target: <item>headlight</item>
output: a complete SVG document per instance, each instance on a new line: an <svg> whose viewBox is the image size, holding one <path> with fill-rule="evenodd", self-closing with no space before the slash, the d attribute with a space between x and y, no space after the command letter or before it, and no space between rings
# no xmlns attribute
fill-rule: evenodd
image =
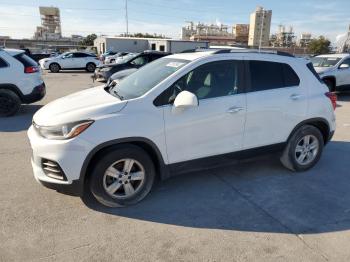
<svg viewBox="0 0 350 262"><path fill-rule="evenodd" d="M77 136L87 129L94 121L92 120L83 120L85 121L81 121L70 123L54 126L39 126L34 123L33 124L34 127L41 136L48 139L57 140L64 140L73 138Z"/></svg>

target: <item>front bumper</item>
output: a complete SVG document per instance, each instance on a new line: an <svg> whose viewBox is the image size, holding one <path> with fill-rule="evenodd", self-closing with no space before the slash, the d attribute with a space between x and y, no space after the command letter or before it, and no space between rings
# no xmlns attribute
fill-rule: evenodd
<svg viewBox="0 0 350 262"><path fill-rule="evenodd" d="M106 82L107 82L108 78L106 73L102 71L96 70L93 75L92 77L93 81Z"/></svg>
<svg viewBox="0 0 350 262"><path fill-rule="evenodd" d="M33 126L31 126L28 131L28 138L29 138L33 153L31 162L35 179L44 186L58 191L64 193L72 195L81 195L83 191L83 184L85 182L80 179L80 175L83 164L88 154L93 148L92 144L78 137L68 140L48 140L38 135ZM42 159L46 159L57 162L63 171L67 179L66 181L53 178L46 175L43 169L42 164Z"/></svg>

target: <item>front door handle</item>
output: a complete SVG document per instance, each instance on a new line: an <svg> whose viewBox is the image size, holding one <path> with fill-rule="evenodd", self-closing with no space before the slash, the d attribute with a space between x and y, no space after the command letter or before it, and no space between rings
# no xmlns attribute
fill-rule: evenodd
<svg viewBox="0 0 350 262"><path fill-rule="evenodd" d="M289 97L293 100L298 100L303 97L301 96L303 95L297 94L293 94Z"/></svg>
<svg viewBox="0 0 350 262"><path fill-rule="evenodd" d="M237 113L244 110L244 108L242 107L232 107L228 109L227 112L228 113L232 113L230 114Z"/></svg>

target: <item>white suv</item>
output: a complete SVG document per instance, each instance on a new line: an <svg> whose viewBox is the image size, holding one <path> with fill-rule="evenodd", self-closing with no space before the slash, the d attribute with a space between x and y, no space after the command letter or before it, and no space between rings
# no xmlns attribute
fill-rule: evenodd
<svg viewBox="0 0 350 262"><path fill-rule="evenodd" d="M8 49L0 49L0 116L11 116L17 113L22 103L23 104L29 104L41 100L45 95L46 89L41 74L40 69L37 63L25 54L24 50Z"/></svg>
<svg viewBox="0 0 350 262"><path fill-rule="evenodd" d="M62 68L63 70L70 69L84 69L89 72L94 72L96 67L101 64L99 58L95 55L90 53L80 52L68 52L55 57L47 58L38 61L42 69L49 70L54 73L58 73Z"/></svg>
<svg viewBox="0 0 350 262"><path fill-rule="evenodd" d="M328 54L326 55L322 55L312 58L312 62L315 69L322 79L327 85L332 92L337 91L350 91L350 54Z"/></svg>
<svg viewBox="0 0 350 262"><path fill-rule="evenodd" d="M122 80L119 84L109 88L99 87L76 93L48 104L34 115L33 123L28 132L33 152L32 164L35 178L45 186L62 192L79 194L89 189L100 203L111 207L135 204L148 194L156 177L166 178L172 175L211 167L223 161L276 151L281 152L282 164L294 171L305 171L315 165L320 158L323 148L331 138L336 127L334 111L336 101L334 95L328 92L327 86L319 79L311 64L304 60L280 54L266 54L249 51L216 50L173 55L158 59Z"/></svg>

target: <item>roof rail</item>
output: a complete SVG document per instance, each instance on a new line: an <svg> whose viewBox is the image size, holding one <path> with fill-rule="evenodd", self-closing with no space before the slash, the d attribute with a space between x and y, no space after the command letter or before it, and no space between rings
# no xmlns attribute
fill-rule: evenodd
<svg viewBox="0 0 350 262"><path fill-rule="evenodd" d="M215 54L219 54L232 53L249 53L266 54L273 54L283 56L291 57L295 57L295 56L289 53L275 50L260 50L260 51L256 49L222 49L215 51L214 55Z"/></svg>

